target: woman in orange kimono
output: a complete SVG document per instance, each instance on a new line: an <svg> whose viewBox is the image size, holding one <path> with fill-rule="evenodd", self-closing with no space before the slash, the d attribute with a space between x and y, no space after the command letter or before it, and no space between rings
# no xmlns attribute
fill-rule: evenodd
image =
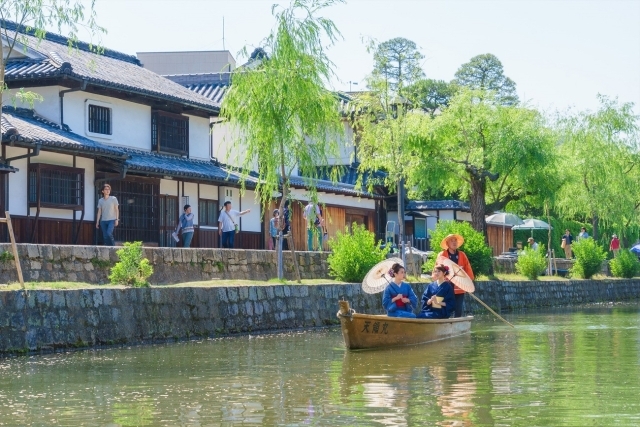
<svg viewBox="0 0 640 427"><path fill-rule="evenodd" d="M438 255L448 258L460 266L473 281L474 275L469 261L465 253L457 249L464 244L464 239L461 235L455 234L450 234L441 241L441 248L445 249ZM462 315L465 291L454 285L455 303L455 310L454 317L461 317Z"/></svg>

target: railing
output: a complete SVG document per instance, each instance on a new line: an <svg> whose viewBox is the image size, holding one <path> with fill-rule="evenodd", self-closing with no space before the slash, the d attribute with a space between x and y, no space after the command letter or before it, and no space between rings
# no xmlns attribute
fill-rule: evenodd
<svg viewBox="0 0 640 427"><path fill-rule="evenodd" d="M409 244L414 248L421 251L427 251L431 250L430 247L430 239L426 238L416 238L412 235L405 235L403 241ZM375 239L379 240L386 241L386 233L378 233ZM394 234L393 238L393 242L397 245L399 234Z"/></svg>

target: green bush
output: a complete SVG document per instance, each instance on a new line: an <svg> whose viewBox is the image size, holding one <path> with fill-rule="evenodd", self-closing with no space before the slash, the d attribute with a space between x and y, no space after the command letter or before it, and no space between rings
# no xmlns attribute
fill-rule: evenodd
<svg viewBox="0 0 640 427"><path fill-rule="evenodd" d="M431 234L431 249L435 253L431 255L423 266L423 271L427 274L431 272L434 266L436 257L443 250L439 247L441 242L448 234L457 234L462 235L465 241L460 250L466 254L471 264L474 275L483 274L487 275L491 272L492 264L492 249L486 245L483 234L476 231L469 222L445 221L439 221L435 229Z"/></svg>
<svg viewBox="0 0 640 427"><path fill-rule="evenodd" d="M571 246L576 258L573 268L571 270L572 275L586 279L590 279L592 276L601 271L602 263L606 258L606 254L599 244L591 238L587 238L574 242Z"/></svg>
<svg viewBox="0 0 640 427"><path fill-rule="evenodd" d="M338 231L335 236L329 240L329 247L333 250L328 258L329 274L339 280L347 282L361 282L369 270L376 264L385 259L388 249L384 248L380 249L381 242L376 243L374 233L367 231L364 225L358 225L353 223L351 234L346 226L344 233Z"/></svg>
<svg viewBox="0 0 640 427"><path fill-rule="evenodd" d="M612 259L609 264L612 273L615 277L630 278L637 276L640 271L640 263L638 260L637 256L628 250L621 250L616 258Z"/></svg>
<svg viewBox="0 0 640 427"><path fill-rule="evenodd" d="M153 273L153 269L148 259L142 257L142 242L125 242L124 247L116 251L120 261L115 264L111 269L111 273L108 279L114 284L137 287L144 287L148 286L147 280Z"/></svg>
<svg viewBox="0 0 640 427"><path fill-rule="evenodd" d="M547 262L545 256L545 250L543 245L539 245L538 250L533 250L529 248L525 248L523 252L519 255L515 266L518 273L522 274L531 280L536 280L539 276L543 274L547 266Z"/></svg>

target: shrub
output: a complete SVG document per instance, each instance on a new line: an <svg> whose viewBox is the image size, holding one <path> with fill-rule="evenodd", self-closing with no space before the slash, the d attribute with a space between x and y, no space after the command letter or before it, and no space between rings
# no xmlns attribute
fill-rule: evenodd
<svg viewBox="0 0 640 427"><path fill-rule="evenodd" d="M637 256L628 250L621 250L616 258L610 261L609 265L612 273L615 277L630 278L637 276L640 271L640 263L638 260Z"/></svg>
<svg viewBox="0 0 640 427"><path fill-rule="evenodd" d="M576 257L576 260L571 271L572 274L585 279L589 279L595 274L601 271L602 263L606 258L606 254L600 245L591 238L587 238L575 242L571 245L572 250Z"/></svg>
<svg viewBox="0 0 640 427"><path fill-rule="evenodd" d="M466 222L446 221L439 221L435 229L431 234L431 249L434 253L430 255L423 267L424 273L430 273L434 267L436 256L443 250L439 247L441 242L448 234L457 234L462 235L465 241L460 250L464 252L467 256L473 269L474 275L483 274L487 275L491 272L492 264L492 249L486 245L483 234L478 232L472 228L470 223Z"/></svg>
<svg viewBox="0 0 640 427"><path fill-rule="evenodd" d="M517 271L531 280L536 280L539 276L543 274L547 266L547 262L545 256L545 250L543 245L539 245L538 250L533 250L529 248L525 248L523 252L519 255L515 266Z"/></svg>
<svg viewBox="0 0 640 427"><path fill-rule="evenodd" d="M364 225L358 225L353 223L351 234L346 226L344 233L338 231L335 236L329 240L329 247L333 250L328 258L329 274L339 280L349 282L361 282L369 270L376 264L385 259L388 249L380 247L381 242L376 243L374 233L367 231Z"/></svg>
<svg viewBox="0 0 640 427"><path fill-rule="evenodd" d="M142 257L142 242L125 242L124 247L116 251L120 261L115 264L111 269L111 273L108 279L114 284L137 287L144 287L148 286L147 279L153 274L153 269L148 259Z"/></svg>

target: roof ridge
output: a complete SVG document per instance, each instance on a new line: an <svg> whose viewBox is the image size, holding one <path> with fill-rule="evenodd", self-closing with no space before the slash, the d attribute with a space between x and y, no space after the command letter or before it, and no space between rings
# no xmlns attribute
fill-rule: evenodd
<svg viewBox="0 0 640 427"><path fill-rule="evenodd" d="M99 46L95 44L82 41L81 40L73 41L66 37L56 33L46 31L44 39L62 45L75 47L83 51L91 53L98 54L97 50L99 49L99 54L103 56L131 63L142 67L142 65L136 56L117 51ZM33 30L9 20L2 20L8 31L13 31L31 36L35 36Z"/></svg>
<svg viewBox="0 0 640 427"><path fill-rule="evenodd" d="M37 114L33 109L21 107L7 106L6 105L1 108L3 113L13 114L35 120L43 124L58 130L63 130L60 125L45 118Z"/></svg>

